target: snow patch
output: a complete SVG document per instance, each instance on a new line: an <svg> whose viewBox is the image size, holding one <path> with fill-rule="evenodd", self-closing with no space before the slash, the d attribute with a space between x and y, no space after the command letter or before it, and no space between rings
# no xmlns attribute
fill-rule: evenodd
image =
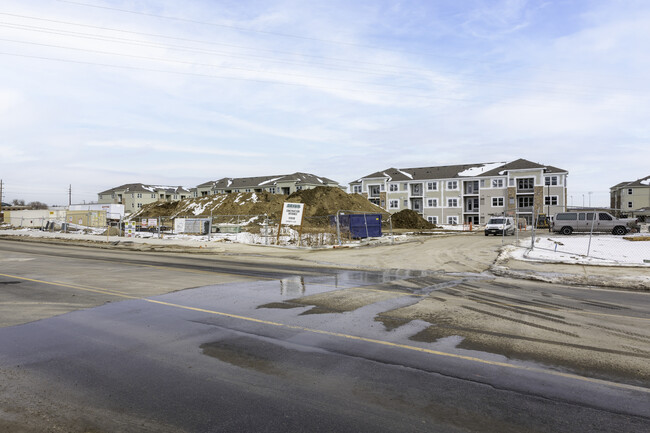
<svg viewBox="0 0 650 433"><path fill-rule="evenodd" d="M498 162L492 163L483 164L479 166L470 168L458 173L458 176L465 177L475 177L480 175L484 173L495 169L505 164L505 162ZM501 175L503 172L498 173Z"/></svg>
<svg viewBox="0 0 650 433"><path fill-rule="evenodd" d="M397 171L410 179L413 179L413 175L411 175L411 174L398 169L397 170Z"/></svg>

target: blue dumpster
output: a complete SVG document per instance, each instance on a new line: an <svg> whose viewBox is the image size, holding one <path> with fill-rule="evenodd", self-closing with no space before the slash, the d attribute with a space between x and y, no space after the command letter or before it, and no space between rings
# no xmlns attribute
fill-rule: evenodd
<svg viewBox="0 0 650 433"><path fill-rule="evenodd" d="M339 217L341 233L349 233L351 237L357 239L371 237L382 237L382 214L341 214ZM330 218L330 223L336 227L336 216L332 215Z"/></svg>

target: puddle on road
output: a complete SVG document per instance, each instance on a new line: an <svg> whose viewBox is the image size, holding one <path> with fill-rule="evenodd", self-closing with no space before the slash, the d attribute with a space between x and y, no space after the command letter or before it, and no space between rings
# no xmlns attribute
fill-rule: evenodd
<svg viewBox="0 0 650 433"><path fill-rule="evenodd" d="M316 314L341 313L350 312L372 304L406 296L413 296L413 303L417 303L421 299L428 296L435 291L447 289L463 283L467 278L437 274L424 276L394 280L392 275L390 281L385 281L383 276L374 274L373 280L381 276L382 281L376 284L326 291L279 302L273 302L260 305L256 308L265 308L290 309L311 306L310 310L301 313L301 315ZM295 278L280 280L281 291L283 295L295 293L299 295L306 292L304 279Z"/></svg>
<svg viewBox="0 0 650 433"><path fill-rule="evenodd" d="M258 340L252 340L240 339L236 341L219 341L202 344L200 347L205 355L215 358L223 362L242 368L258 371L262 373L282 376L283 372L275 366L273 362L264 356L265 353L269 353L278 348L270 343Z"/></svg>

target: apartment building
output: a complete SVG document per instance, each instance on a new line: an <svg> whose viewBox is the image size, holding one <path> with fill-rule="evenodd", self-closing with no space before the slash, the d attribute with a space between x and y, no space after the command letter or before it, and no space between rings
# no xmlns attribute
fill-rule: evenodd
<svg viewBox="0 0 650 433"><path fill-rule="evenodd" d="M98 193L98 204L123 204L125 213L131 213L136 211L146 204L158 201L173 201L182 200L191 197L192 193L189 188L178 186L171 186L149 185L137 183L123 185Z"/></svg>
<svg viewBox="0 0 650 433"><path fill-rule="evenodd" d="M610 188L610 207L622 213L630 213L636 216L643 216L645 220L650 214L650 176L631 181L622 182Z"/></svg>
<svg viewBox="0 0 650 433"><path fill-rule="evenodd" d="M349 184L351 192L364 195L368 200L392 213L405 209L415 210L429 221L436 224L459 224L463 223L484 224L491 215L515 214L531 223L534 215L543 214L552 215L566 209L568 172L562 169L521 159L510 162L484 163L401 169L391 168L365 176Z"/></svg>
<svg viewBox="0 0 650 433"><path fill-rule="evenodd" d="M268 192L274 194L282 194L287 195L305 189L311 189L320 186L338 187L344 189L338 182L327 178L307 173L298 172L287 175L266 176L258 177L232 178L225 178L215 181L210 181L202 184L193 189L193 195L197 197L215 194L245 192Z"/></svg>

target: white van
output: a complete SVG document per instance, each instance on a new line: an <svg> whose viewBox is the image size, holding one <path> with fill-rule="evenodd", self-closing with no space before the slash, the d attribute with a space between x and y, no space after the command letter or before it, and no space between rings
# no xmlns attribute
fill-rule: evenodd
<svg viewBox="0 0 650 433"><path fill-rule="evenodd" d="M497 217L491 217L488 221L485 228L485 236L490 235L488 234L501 235L515 234L515 223L513 217L505 217L499 216Z"/></svg>
<svg viewBox="0 0 650 433"><path fill-rule="evenodd" d="M615 235L623 235L634 229L638 229L638 222L636 218L617 218L606 212L597 211L597 212L576 211L574 212L566 212L558 213L554 216L552 224L552 230L565 235L569 235L574 232L609 232Z"/></svg>

